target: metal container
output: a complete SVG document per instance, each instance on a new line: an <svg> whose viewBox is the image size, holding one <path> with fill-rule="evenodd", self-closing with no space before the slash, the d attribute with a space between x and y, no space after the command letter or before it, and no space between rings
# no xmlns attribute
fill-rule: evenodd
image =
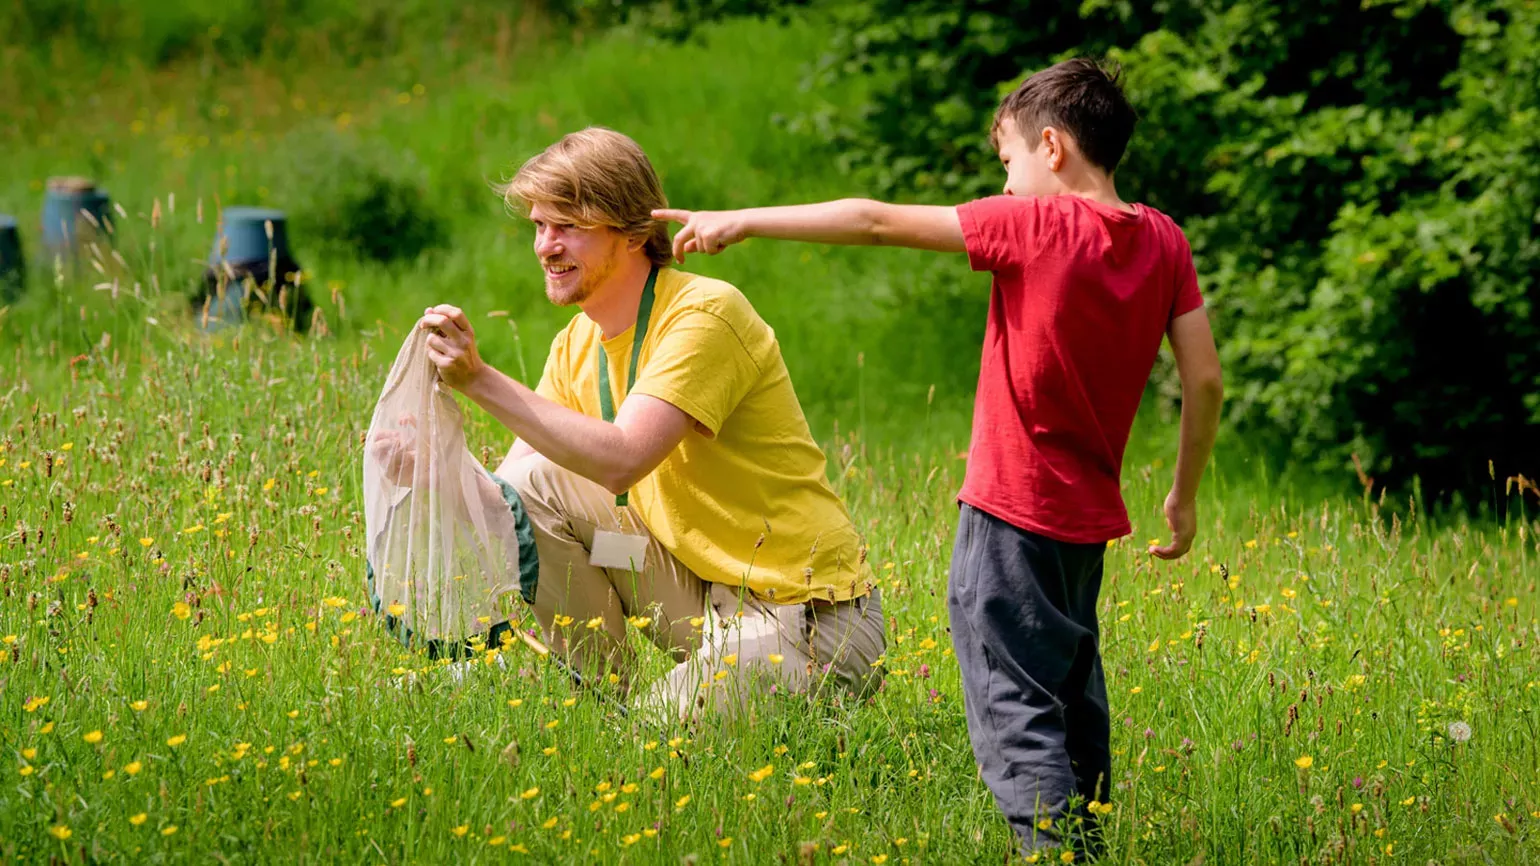
<svg viewBox="0 0 1540 866"><path fill-rule="evenodd" d="M17 220L10 215L0 214L0 303L8 303L18 299L24 286L25 272Z"/></svg>

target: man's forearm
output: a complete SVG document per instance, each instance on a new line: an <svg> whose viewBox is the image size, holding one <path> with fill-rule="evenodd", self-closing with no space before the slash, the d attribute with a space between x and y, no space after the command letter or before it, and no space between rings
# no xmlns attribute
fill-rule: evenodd
<svg viewBox="0 0 1540 866"><path fill-rule="evenodd" d="M1218 430L1223 396L1222 385L1215 380L1183 388L1183 404L1181 413L1179 450L1172 491L1180 501L1189 502L1195 499L1203 475L1212 452Z"/></svg>
<svg viewBox="0 0 1540 866"><path fill-rule="evenodd" d="M461 391L536 451L561 466L611 489L624 486L621 481L631 473L633 460L624 431L615 425L580 413L546 400L527 387L487 365L481 374Z"/></svg>

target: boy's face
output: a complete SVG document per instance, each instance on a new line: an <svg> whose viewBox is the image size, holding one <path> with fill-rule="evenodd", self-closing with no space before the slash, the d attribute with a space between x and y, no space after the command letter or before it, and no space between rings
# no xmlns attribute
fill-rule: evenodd
<svg viewBox="0 0 1540 866"><path fill-rule="evenodd" d="M1012 117L1006 117L1001 120L996 138L998 155L1008 175L1003 190L1004 194L1016 196L1052 195L1058 188L1055 174L1062 165L1065 157L1063 140L1055 128L1046 126L1036 141L1028 142Z"/></svg>

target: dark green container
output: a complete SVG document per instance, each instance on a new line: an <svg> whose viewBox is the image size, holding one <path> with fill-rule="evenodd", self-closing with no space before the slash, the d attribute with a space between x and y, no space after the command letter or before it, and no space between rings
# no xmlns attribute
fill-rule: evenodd
<svg viewBox="0 0 1540 866"><path fill-rule="evenodd" d="M110 218L109 197L105 191L97 188L90 179L79 177L56 177L50 179L46 189L42 217L42 244L53 253L60 253L73 249L81 240L96 236L99 227L105 227Z"/></svg>
<svg viewBox="0 0 1540 866"><path fill-rule="evenodd" d="M10 215L0 214L0 302L8 303L19 298L24 284L25 272L17 220Z"/></svg>

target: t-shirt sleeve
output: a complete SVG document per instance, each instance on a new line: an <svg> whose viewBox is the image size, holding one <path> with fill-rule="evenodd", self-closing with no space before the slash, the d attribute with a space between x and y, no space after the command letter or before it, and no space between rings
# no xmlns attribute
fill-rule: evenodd
<svg viewBox="0 0 1540 866"><path fill-rule="evenodd" d="M1175 289L1170 319L1174 319L1203 306L1204 302L1199 289L1194 262L1189 243L1180 233L1176 259Z"/></svg>
<svg viewBox="0 0 1540 866"><path fill-rule="evenodd" d="M759 378L760 371L757 363L738 334L728 322L716 314L705 310L691 309L670 318L659 330L657 343L643 363L631 393L646 394L665 401L685 412L716 436L725 421Z"/></svg>
<svg viewBox="0 0 1540 866"><path fill-rule="evenodd" d="M958 206L957 211L971 268L975 271L1000 271L1020 268L1032 260L1040 248L1042 231L1041 208L1036 199L1001 195L977 200Z"/></svg>
<svg viewBox="0 0 1540 866"><path fill-rule="evenodd" d="M581 411L581 407L573 397L565 369L566 339L566 331L562 330L554 338L539 381L535 389L536 394L574 411Z"/></svg>

